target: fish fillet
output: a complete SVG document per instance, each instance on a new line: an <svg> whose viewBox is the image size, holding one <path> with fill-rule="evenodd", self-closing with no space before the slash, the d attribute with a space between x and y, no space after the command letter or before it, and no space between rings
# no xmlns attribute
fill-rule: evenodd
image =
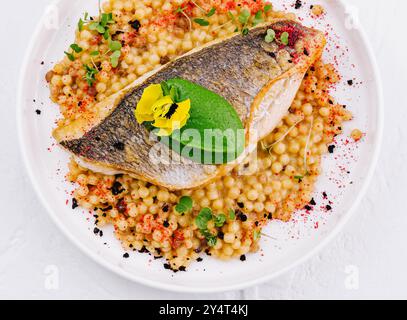
<svg viewBox="0 0 407 320"><path fill-rule="evenodd" d="M195 188L229 172L256 148L258 141L270 133L287 113L307 70L321 55L326 42L323 34L319 31L305 27L298 23L290 20L278 20L252 28L247 36L236 34L228 38L216 41L188 53L165 65L143 76L127 87L96 105L92 110L70 123L54 130L53 135L60 145L75 156L80 164L94 171L109 174L125 173L137 178L173 190ZM156 84L172 78L182 78L200 85L216 93L224 98L234 107L243 123L246 134L246 149L238 159L225 165L204 165L180 156L165 145L156 141L146 129L135 120L134 111L144 89L151 84ZM264 40L268 29L274 29L277 40L269 43ZM282 44L279 39L284 31L289 34L288 44Z"/></svg>

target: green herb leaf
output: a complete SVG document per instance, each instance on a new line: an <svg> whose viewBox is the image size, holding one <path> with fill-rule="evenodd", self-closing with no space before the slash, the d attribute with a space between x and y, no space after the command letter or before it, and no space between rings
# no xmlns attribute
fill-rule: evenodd
<svg viewBox="0 0 407 320"><path fill-rule="evenodd" d="M200 230L206 230L208 222L212 220L213 217L211 209L207 208L203 208L198 215L195 220L195 222L197 226Z"/></svg>
<svg viewBox="0 0 407 320"><path fill-rule="evenodd" d="M82 31L85 23L82 19L79 19L78 24L78 30L81 31Z"/></svg>
<svg viewBox="0 0 407 320"><path fill-rule="evenodd" d="M64 51L65 55L66 54L70 61L74 61L75 59L74 55L71 53Z"/></svg>
<svg viewBox="0 0 407 320"><path fill-rule="evenodd" d="M217 237L213 235L208 236L206 238L207 242L210 247L214 247L217 243Z"/></svg>
<svg viewBox="0 0 407 320"><path fill-rule="evenodd" d="M244 35L244 36L248 35L249 31L249 29L247 28L243 28L242 31L242 35Z"/></svg>
<svg viewBox="0 0 407 320"><path fill-rule="evenodd" d="M96 56L100 55L100 52L98 51L94 51L89 54L92 56Z"/></svg>
<svg viewBox="0 0 407 320"><path fill-rule="evenodd" d="M101 26L103 25L98 24L96 28L97 29L95 30L101 34L105 34L106 30L105 27Z"/></svg>
<svg viewBox="0 0 407 320"><path fill-rule="evenodd" d="M175 210L179 213L183 214L188 212L192 210L193 205L193 201L191 197L187 196L183 196L175 208Z"/></svg>
<svg viewBox="0 0 407 320"><path fill-rule="evenodd" d="M253 20L253 25L255 26L263 22L264 22L262 11L258 11L255 16Z"/></svg>
<svg viewBox="0 0 407 320"><path fill-rule="evenodd" d="M231 220L235 220L236 216L235 211L232 209L230 209L229 212L229 219Z"/></svg>
<svg viewBox="0 0 407 320"><path fill-rule="evenodd" d="M275 39L276 34L274 30L272 29L268 29L267 31L267 35L265 37L265 41L268 43L270 43L274 41Z"/></svg>
<svg viewBox="0 0 407 320"><path fill-rule="evenodd" d="M99 71L90 66L86 65L84 65L84 67L86 71L85 77L84 77L90 87L92 87L94 83L96 80L96 75Z"/></svg>
<svg viewBox="0 0 407 320"><path fill-rule="evenodd" d="M104 34L103 33L103 38L106 40L110 39L110 34L108 29L107 28Z"/></svg>
<svg viewBox="0 0 407 320"><path fill-rule="evenodd" d="M121 42L117 41L114 41L110 40L108 44L110 50L113 51L118 51L122 49L122 45Z"/></svg>
<svg viewBox="0 0 407 320"><path fill-rule="evenodd" d="M265 13L270 12L268 11L272 10L272 5L271 4L267 4L266 6L265 4L264 11Z"/></svg>
<svg viewBox="0 0 407 320"><path fill-rule="evenodd" d="M97 31L96 30L99 25L99 23L97 22L92 22L94 23L90 23L89 26L89 30L93 31Z"/></svg>
<svg viewBox="0 0 407 320"><path fill-rule="evenodd" d="M289 36L288 32L283 32L280 37L281 42L285 45L288 45L289 43Z"/></svg>
<svg viewBox="0 0 407 320"><path fill-rule="evenodd" d="M248 21L250 17L250 13L249 10L245 9L243 10L242 10L238 18L240 23L245 24L243 25L247 24Z"/></svg>
<svg viewBox="0 0 407 320"><path fill-rule="evenodd" d="M206 16L209 17L213 16L216 12L216 8L213 7L207 14Z"/></svg>
<svg viewBox="0 0 407 320"><path fill-rule="evenodd" d="M234 15L229 11L227 12L229 13L227 13L229 17L232 21L232 22L236 22L234 21L236 20Z"/></svg>
<svg viewBox="0 0 407 320"><path fill-rule="evenodd" d="M217 241L217 237L210 232L209 230L205 229L199 231L201 232L201 233L205 238L209 246L212 247L216 245Z"/></svg>
<svg viewBox="0 0 407 320"><path fill-rule="evenodd" d="M119 59L121 55L121 51L117 50L119 51L114 51L112 55L110 57L110 61L113 68L116 68L117 67L119 63Z"/></svg>
<svg viewBox="0 0 407 320"><path fill-rule="evenodd" d="M209 26L210 22L209 24L209 21L206 20L201 18L195 18L197 19L192 20L196 23L202 26Z"/></svg>
<svg viewBox="0 0 407 320"><path fill-rule="evenodd" d="M171 98L174 102L180 102L180 94L179 89L174 86L172 86L170 90L170 94Z"/></svg>
<svg viewBox="0 0 407 320"><path fill-rule="evenodd" d="M217 227L221 227L225 224L226 220L226 215L224 214L220 214L216 216L215 216L214 220L216 228Z"/></svg>
<svg viewBox="0 0 407 320"><path fill-rule="evenodd" d="M80 46L76 44L73 44L69 47L73 50L75 51L73 52L79 53L83 51L83 50Z"/></svg>
<svg viewBox="0 0 407 320"><path fill-rule="evenodd" d="M294 176L294 179L300 182L301 182L304 177L302 176Z"/></svg>

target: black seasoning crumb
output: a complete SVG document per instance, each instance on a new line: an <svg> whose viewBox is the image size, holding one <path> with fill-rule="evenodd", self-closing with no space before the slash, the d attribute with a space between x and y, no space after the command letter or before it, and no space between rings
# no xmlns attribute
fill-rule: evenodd
<svg viewBox="0 0 407 320"><path fill-rule="evenodd" d="M41 65L44 65L46 63L43 61L42 60Z"/></svg>
<svg viewBox="0 0 407 320"><path fill-rule="evenodd" d="M332 208L330 205L326 205L326 209L329 211L333 209Z"/></svg>
<svg viewBox="0 0 407 320"><path fill-rule="evenodd" d="M305 48L303 52L304 52L304 55L309 56L309 51Z"/></svg>
<svg viewBox="0 0 407 320"><path fill-rule="evenodd" d="M100 228L99 230L96 226L93 231L95 235L96 234L99 234L100 230Z"/></svg>
<svg viewBox="0 0 407 320"><path fill-rule="evenodd" d="M123 256L123 258L127 258L125 259L129 258L129 254L127 253L126 252Z"/></svg>
<svg viewBox="0 0 407 320"><path fill-rule="evenodd" d="M315 200L314 199L313 197L310 202L310 206L311 205L315 206L316 204Z"/></svg>
<svg viewBox="0 0 407 320"><path fill-rule="evenodd" d="M179 266L179 271L184 272L186 271L186 267L185 266L181 266L180 268Z"/></svg>
<svg viewBox="0 0 407 320"><path fill-rule="evenodd" d="M125 191L126 190L122 188L122 184L120 182L116 181L115 181L111 189L113 195L117 196L118 195Z"/></svg>
<svg viewBox="0 0 407 320"><path fill-rule="evenodd" d="M164 267L165 269L170 270L171 268L170 264L166 263L165 262Z"/></svg>
<svg viewBox="0 0 407 320"><path fill-rule="evenodd" d="M277 58L276 53L272 52L268 52L268 55L274 59L276 59Z"/></svg>
<svg viewBox="0 0 407 320"><path fill-rule="evenodd" d="M347 82L349 86L352 86L353 84L353 80L348 80Z"/></svg>
<svg viewBox="0 0 407 320"><path fill-rule="evenodd" d="M269 213L267 218L270 220L274 219L273 218L271 213Z"/></svg>
<svg viewBox="0 0 407 320"><path fill-rule="evenodd" d="M295 4L295 9L300 9L302 6L302 1L301 0L297 0Z"/></svg>
<svg viewBox="0 0 407 320"><path fill-rule="evenodd" d="M202 262L203 260L200 256L196 261L198 262Z"/></svg>
<svg viewBox="0 0 407 320"><path fill-rule="evenodd" d="M304 210L311 211L312 209L313 208L309 205L306 205L304 208L306 209Z"/></svg>
<svg viewBox="0 0 407 320"><path fill-rule="evenodd" d="M206 248L205 253L209 256L211 256L211 254L208 248L207 250Z"/></svg>
<svg viewBox="0 0 407 320"><path fill-rule="evenodd" d="M334 149L337 147L335 145L332 145L328 146L328 149L329 153L332 153L330 154L334 153Z"/></svg>
<svg viewBox="0 0 407 320"><path fill-rule="evenodd" d="M125 144L121 142L117 142L113 145L114 147L114 148L120 151L124 151L125 149Z"/></svg>
<svg viewBox="0 0 407 320"><path fill-rule="evenodd" d="M102 230L101 229L99 233L100 237L104 237L102 236L104 235Z"/></svg>
<svg viewBox="0 0 407 320"><path fill-rule="evenodd" d="M101 209L99 209L103 212L106 212L111 210L112 209L114 208L112 206L108 206L108 207ZM104 215L105 217L105 214Z"/></svg>
<svg viewBox="0 0 407 320"><path fill-rule="evenodd" d="M245 214L241 214L239 217L242 222L248 221L246 220L248 219L247 216Z"/></svg>
<svg viewBox="0 0 407 320"><path fill-rule="evenodd" d="M238 207L242 209L243 207L244 209L244 204L242 202L238 202L237 205L240 206Z"/></svg>
<svg viewBox="0 0 407 320"><path fill-rule="evenodd" d="M149 253L148 249L147 249L144 245L140 251L139 249L139 253Z"/></svg>
<svg viewBox="0 0 407 320"><path fill-rule="evenodd" d="M245 255L241 255L240 258L241 261L246 261L246 256Z"/></svg>
<svg viewBox="0 0 407 320"><path fill-rule="evenodd" d="M129 24L131 24L132 28L136 30L138 32L141 26L141 23L137 20L132 20L134 21L130 21Z"/></svg>
<svg viewBox="0 0 407 320"><path fill-rule="evenodd" d="M255 226L258 227L259 226L259 222L257 221L255 221Z"/></svg>
<svg viewBox="0 0 407 320"><path fill-rule="evenodd" d="M217 237L222 240L224 239L224 232L220 231L219 230Z"/></svg>
<svg viewBox="0 0 407 320"><path fill-rule="evenodd" d="M326 199L328 198L326 197L328 197L326 192L321 193L323 194L323 198Z"/></svg>
<svg viewBox="0 0 407 320"><path fill-rule="evenodd" d="M72 208L73 210L77 208L79 206L77 201L74 197L72 200Z"/></svg>
<svg viewBox="0 0 407 320"><path fill-rule="evenodd" d="M38 109L36 110L35 111L37 115L41 115L41 110Z"/></svg>
<svg viewBox="0 0 407 320"><path fill-rule="evenodd" d="M166 219L163 223L163 226L166 228L168 228L170 225L168 221Z"/></svg>

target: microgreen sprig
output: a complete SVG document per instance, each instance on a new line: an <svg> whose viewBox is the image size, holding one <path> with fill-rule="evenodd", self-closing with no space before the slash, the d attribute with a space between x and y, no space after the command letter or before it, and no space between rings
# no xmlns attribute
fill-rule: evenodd
<svg viewBox="0 0 407 320"><path fill-rule="evenodd" d="M265 41L268 43L270 43L274 41L275 39L276 34L274 30L272 29L268 29L267 31L267 35L265 37Z"/></svg>
<svg viewBox="0 0 407 320"><path fill-rule="evenodd" d="M176 205L175 209L178 213L183 214L184 214L192 210L193 205L193 201L191 197L187 196L182 196L178 204Z"/></svg>
<svg viewBox="0 0 407 320"><path fill-rule="evenodd" d="M288 45L289 43L289 33L287 32L283 32L280 37L280 41L285 45Z"/></svg>
<svg viewBox="0 0 407 320"><path fill-rule="evenodd" d="M85 70L86 72L84 78L87 82L90 87L92 87L96 80L96 75L98 74L99 70L88 65L84 65Z"/></svg>

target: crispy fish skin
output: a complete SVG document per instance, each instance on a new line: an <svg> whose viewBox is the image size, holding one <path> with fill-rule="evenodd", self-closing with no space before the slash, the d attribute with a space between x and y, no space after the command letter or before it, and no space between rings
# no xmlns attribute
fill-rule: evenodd
<svg viewBox="0 0 407 320"><path fill-rule="evenodd" d="M306 71L322 53L326 42L322 33L305 27L296 22L288 20L277 21L253 28L246 36L238 34L195 50L142 77L126 88L95 106L94 110L64 127L58 128L52 133L62 147L74 154L80 163L92 170L108 174L126 173L135 177L172 190L195 188L227 173L255 148L259 139L270 133L288 111ZM246 130L246 150L235 162L225 165L203 165L181 157L151 137L149 132L135 120L134 110L145 88L151 84L159 83L172 78L182 78L196 83L220 95L230 102L236 110ZM290 34L288 47L276 42L268 43L264 40L268 29L276 30L277 40L283 31Z"/></svg>

